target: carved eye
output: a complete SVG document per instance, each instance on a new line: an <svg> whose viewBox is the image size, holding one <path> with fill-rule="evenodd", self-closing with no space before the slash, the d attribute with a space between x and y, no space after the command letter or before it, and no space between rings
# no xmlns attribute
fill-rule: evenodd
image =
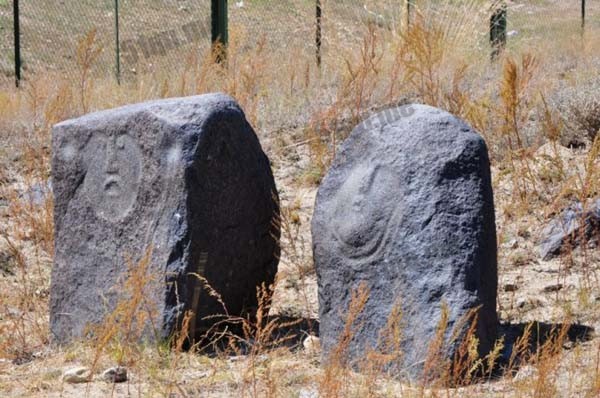
<svg viewBox="0 0 600 398"><path fill-rule="evenodd" d="M118 137L117 136L116 143L116 147L121 150L125 148L125 137L126 136L122 135Z"/></svg>

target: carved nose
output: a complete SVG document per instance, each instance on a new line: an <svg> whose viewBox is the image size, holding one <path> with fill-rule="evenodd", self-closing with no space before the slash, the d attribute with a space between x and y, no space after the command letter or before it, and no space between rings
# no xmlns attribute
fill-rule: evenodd
<svg viewBox="0 0 600 398"><path fill-rule="evenodd" d="M108 174L114 174L118 172L117 165L117 157L116 155L117 151L116 147L115 138L110 138L107 145L106 162L106 169Z"/></svg>

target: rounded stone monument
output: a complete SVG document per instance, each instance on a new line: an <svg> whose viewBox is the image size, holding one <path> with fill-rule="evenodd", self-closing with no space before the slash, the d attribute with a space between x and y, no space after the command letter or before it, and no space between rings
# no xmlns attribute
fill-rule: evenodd
<svg viewBox="0 0 600 398"><path fill-rule="evenodd" d="M54 340L61 343L83 336L88 328L102 321L126 292L120 291L123 281L127 276L128 262L135 264L148 254L148 285L144 290L147 307L154 309L148 335L167 339L179 328L184 314L190 310L195 316L189 331L192 339L199 338L216 320L210 316L226 313L223 305L206 290L206 282L220 295L229 315L251 315L257 304L257 286L272 284L277 268L279 251L278 206L277 193L269 162L243 112L233 99L223 94L208 95L155 101L95 113L60 123L53 128L52 178L55 197L55 256L51 282L50 325Z"/></svg>
<svg viewBox="0 0 600 398"><path fill-rule="evenodd" d="M344 330L351 294L363 284L369 292L368 301L359 316L348 349L349 358L357 365L369 351L380 352L384 330L392 314L401 314L401 336L397 342L403 352L394 365L402 375L419 379L445 307L449 310L442 357L453 359L460 342L451 338L453 333L463 337L474 315L478 318L475 336L479 341L479 354L484 357L495 343L497 328L496 300L497 280L497 263L494 207L488 155L484 140L465 123L446 112L426 105L411 105L385 111L372 117L357 127L342 145L318 192L312 224L313 249L319 289L320 334L325 360L334 351Z"/></svg>

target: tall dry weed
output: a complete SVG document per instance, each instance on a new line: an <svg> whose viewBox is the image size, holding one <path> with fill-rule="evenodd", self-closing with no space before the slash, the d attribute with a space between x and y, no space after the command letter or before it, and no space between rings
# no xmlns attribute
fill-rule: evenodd
<svg viewBox="0 0 600 398"><path fill-rule="evenodd" d="M506 153L515 199L523 205L526 206L532 194L539 196L538 182L533 169L532 160L533 151L523 132L524 125L528 119L532 108L532 102L529 92L534 75L538 67L538 61L533 55L524 54L519 63L511 58L506 58L503 69L503 75L500 85L500 98L501 106L499 111L502 123L500 132L507 148Z"/></svg>
<svg viewBox="0 0 600 398"><path fill-rule="evenodd" d="M328 355L324 366L324 370L319 383L319 394L324 397L328 398L343 397L349 394L350 383L349 379L352 365L350 362L349 351L350 344L356 333L356 330L361 327L360 317L363 312L371 292L365 283L359 285L356 289L352 291L345 319L344 327L337 340L337 344Z"/></svg>
<svg viewBox="0 0 600 398"><path fill-rule="evenodd" d="M90 76L92 68L103 50L98 42L97 37L97 30L94 28L87 33L79 42L77 47L76 56L77 63L79 67L79 75L80 73L78 84L80 105L83 113L87 113L89 110L89 96L91 95L92 85L93 81Z"/></svg>
<svg viewBox="0 0 600 398"><path fill-rule="evenodd" d="M141 344L144 340L149 341L161 342L162 336L157 335L161 327L155 323L162 321L157 318L158 311L156 299L151 295L153 285L158 283L150 268L151 263L152 249L148 248L138 261L127 259L127 271L123 276L119 286L115 286L117 293L115 303L107 303L114 306L112 310L99 325L90 327L91 336L94 342L95 352L91 368L95 369L103 356L107 355L119 366L135 367L143 356L143 348Z"/></svg>

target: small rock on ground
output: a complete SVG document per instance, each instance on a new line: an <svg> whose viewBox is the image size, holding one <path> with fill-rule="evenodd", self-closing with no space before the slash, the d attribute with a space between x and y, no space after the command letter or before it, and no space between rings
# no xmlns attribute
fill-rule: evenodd
<svg viewBox="0 0 600 398"><path fill-rule="evenodd" d="M518 290L518 285L509 283L504 285L504 291L507 292L514 292Z"/></svg>
<svg viewBox="0 0 600 398"><path fill-rule="evenodd" d="M550 285L543 288L543 292L548 293L555 292L559 291L563 289L563 285L561 284L552 284L554 285Z"/></svg>
<svg viewBox="0 0 600 398"><path fill-rule="evenodd" d="M309 335L303 342L303 346L305 351L309 354L316 354L320 352L320 340L317 336Z"/></svg>
<svg viewBox="0 0 600 398"><path fill-rule="evenodd" d="M91 373L88 367L77 367L70 369L66 370L63 375L63 381L67 383L75 384L80 383L86 383L90 381L91 377Z"/></svg>
<svg viewBox="0 0 600 398"><path fill-rule="evenodd" d="M126 367L111 367L103 372L102 379L108 382L115 383L120 383L124 382L128 380L128 375Z"/></svg>
<svg viewBox="0 0 600 398"><path fill-rule="evenodd" d="M582 243L582 239L584 242L596 240L600 234L600 198L585 208L579 201L573 204L562 212L559 216L552 220L543 232L540 247L540 254L543 260L547 261L563 253L574 249Z"/></svg>

